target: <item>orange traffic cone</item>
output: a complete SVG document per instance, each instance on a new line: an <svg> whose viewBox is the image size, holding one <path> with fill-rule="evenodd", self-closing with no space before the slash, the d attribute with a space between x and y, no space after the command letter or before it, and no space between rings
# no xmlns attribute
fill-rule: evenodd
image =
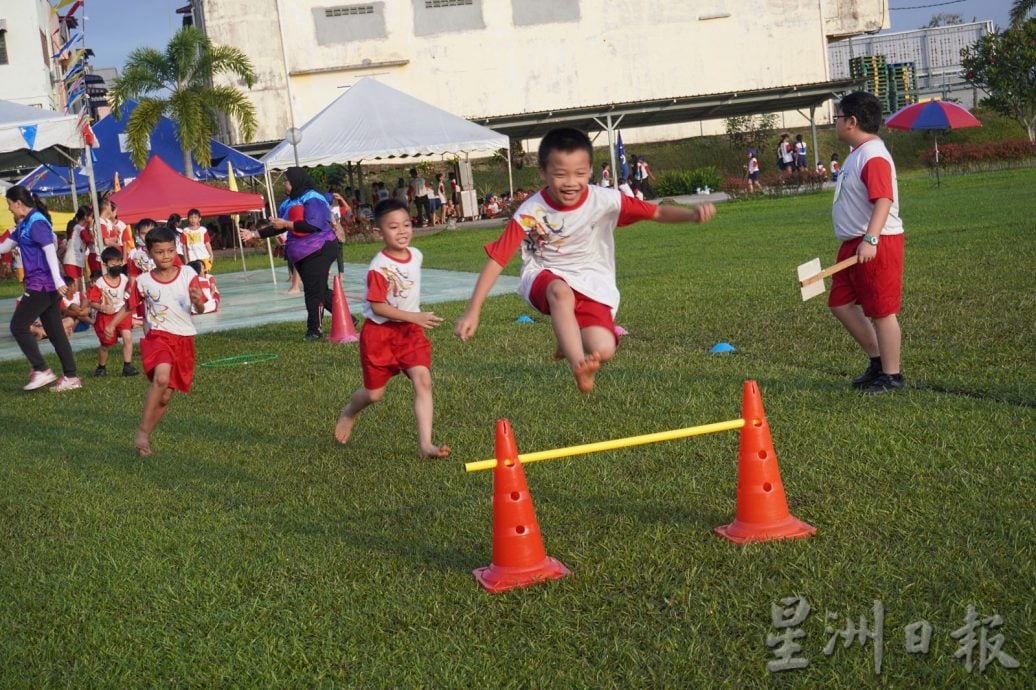
<svg viewBox="0 0 1036 690"><path fill-rule="evenodd" d="M341 284L341 275L335 274L333 282L332 321L331 334L325 339L330 342L341 343L351 343L359 340L352 320Z"/></svg>
<svg viewBox="0 0 1036 690"><path fill-rule="evenodd" d="M717 534L736 543L806 537L815 533L816 528L792 516L789 511L773 445L757 384L751 380L744 383L742 415L746 425L740 431L740 441L736 514L733 523L715 528Z"/></svg>
<svg viewBox="0 0 1036 690"><path fill-rule="evenodd" d="M485 589L492 593L498 593L517 587L529 586L543 580L560 578L571 574L570 570L557 560L546 555L541 534L509 421L502 419L497 421L495 443L495 455L497 462L494 473L492 565L473 570L474 576Z"/></svg>

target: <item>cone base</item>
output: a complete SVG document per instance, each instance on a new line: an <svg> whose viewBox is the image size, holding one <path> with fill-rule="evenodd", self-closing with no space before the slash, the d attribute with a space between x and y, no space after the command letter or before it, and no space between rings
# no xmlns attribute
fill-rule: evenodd
<svg viewBox="0 0 1036 690"><path fill-rule="evenodd" d="M732 542L739 544L785 539L804 538L812 535L816 532L816 528L790 515L785 519L777 522L765 524L748 523L735 519L732 523L714 528L716 534Z"/></svg>
<svg viewBox="0 0 1036 690"><path fill-rule="evenodd" d="M359 341L359 335L351 335L337 336L331 335L324 339L326 342L339 343L351 343Z"/></svg>
<svg viewBox="0 0 1036 690"><path fill-rule="evenodd" d="M540 563L525 567L512 567L491 565L473 570L473 575L481 586L491 593L501 593L515 588L531 586L540 582L552 579L558 579L571 575L571 571L563 564L552 557L547 556Z"/></svg>

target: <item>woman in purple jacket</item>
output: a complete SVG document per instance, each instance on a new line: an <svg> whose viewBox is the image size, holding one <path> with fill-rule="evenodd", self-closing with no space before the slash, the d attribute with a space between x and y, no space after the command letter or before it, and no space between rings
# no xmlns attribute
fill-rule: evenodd
<svg viewBox="0 0 1036 690"><path fill-rule="evenodd" d="M322 338L321 307L331 310L332 296L328 286L329 269L338 256L339 245L333 230L331 208L323 194L315 190L315 186L307 171L300 167L290 167L285 174L285 186L288 196L278 209L279 218L273 219L269 225L257 231L241 229L239 235L243 241L272 237L287 231L285 247L286 258L293 263L301 278L307 312L307 331L304 340L317 340Z"/></svg>
<svg viewBox="0 0 1036 690"><path fill-rule="evenodd" d="M15 309L10 325L10 331L33 368L28 382L23 389L27 391L39 389L57 380L56 375L46 365L35 337L29 330L30 324L39 319L62 364L63 376L51 389L54 393L81 388L81 381L76 375L76 362L62 323L61 300L68 290L62 276L56 250L56 240L48 212L41 202L25 186L13 186L5 194L9 209L17 223L14 233L0 244L0 253L5 253L18 246L24 270L24 291Z"/></svg>

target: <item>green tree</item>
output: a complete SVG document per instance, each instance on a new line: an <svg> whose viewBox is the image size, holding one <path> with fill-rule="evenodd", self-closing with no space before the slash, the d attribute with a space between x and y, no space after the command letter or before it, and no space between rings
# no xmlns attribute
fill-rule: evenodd
<svg viewBox="0 0 1036 690"><path fill-rule="evenodd" d="M746 149L753 149L761 153L767 140L770 137L778 122L778 116L775 112L767 114L734 116L725 119L725 128L731 148L743 154Z"/></svg>
<svg viewBox="0 0 1036 690"><path fill-rule="evenodd" d="M1028 14L1034 9L1036 9L1036 0L1016 0L1011 9L1009 16L1012 28L1018 28L1024 23Z"/></svg>
<svg viewBox="0 0 1036 690"><path fill-rule="evenodd" d="M963 73L965 79L985 92L987 96L980 104L1016 120L1026 129L1030 142L1036 143L1036 19L1029 19L1017 28L986 35L970 46L961 50Z"/></svg>
<svg viewBox="0 0 1036 690"><path fill-rule="evenodd" d="M121 76L115 79L109 92L109 98L117 117L127 100L136 100L139 104L129 117L126 128L128 143L134 165L142 168L147 160L149 137L163 115L170 117L179 126L179 138L188 177L194 177L191 153L205 167L211 163L210 139L218 132L218 114L224 114L237 122L246 141L250 141L254 135L257 123L254 106L241 91L229 86L215 86L213 78L224 73L235 75L249 88L255 83L254 68L247 56L237 48L214 45L198 28L188 26L182 29L171 39L164 53L152 48L139 48L131 52Z"/></svg>

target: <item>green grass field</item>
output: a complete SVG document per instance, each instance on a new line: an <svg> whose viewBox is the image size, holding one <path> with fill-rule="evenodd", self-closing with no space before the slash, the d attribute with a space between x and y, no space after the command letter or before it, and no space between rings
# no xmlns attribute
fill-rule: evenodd
<svg viewBox="0 0 1036 690"><path fill-rule="evenodd" d="M248 352L276 352L277 361L250 367L198 370L191 396L177 396L152 441L156 455L142 462L131 447L145 388L144 378L87 380L81 393L24 395L25 362L0 363L0 416L4 450L0 475L0 686L645 687L1031 687L1036 645L1033 497L1036 483L1036 278L1035 169L950 178L936 189L926 175L900 181L908 238L903 312L904 370L911 388L902 394L865 399L847 387L866 362L818 298L801 303L794 267L816 256L831 264L837 247L830 226L830 193L724 205L708 227L639 224L618 234L620 322L631 333L590 396L579 396L566 369L554 362L549 323L515 324L530 309L516 295L489 300L476 339L463 345L451 333L463 303L436 305L448 324L433 332L437 440L455 449L447 461L418 462L409 385L397 377L383 402L363 414L348 447L336 446L330 434L337 412L361 380L356 346L299 342L299 323L198 337L198 362ZM461 463L492 456L494 421L509 417L522 453L739 417L742 383L759 381L792 513L819 528L810 539L737 547L711 534L734 517L738 439L734 432L530 465L525 469L548 553L572 568L573 577L499 595L484 594L469 572L491 558L491 473L464 474ZM771 606L788 596L804 596L813 610L801 625L803 670L770 674ZM495 230L444 232L417 240L429 267L478 271ZM971 674L954 655L968 605L983 617L1002 616L1002 626L981 631L1022 664L1016 671L993 661L980 675L978 645ZM885 607L882 673L874 675L872 642L823 653L832 629L865 615L872 626L875 599ZM903 627L922 619L933 627L928 653L907 654ZM375 245L349 245L349 261L367 261ZM735 355L707 354L718 340L736 345ZM92 370L93 352L78 355L83 372Z"/></svg>

